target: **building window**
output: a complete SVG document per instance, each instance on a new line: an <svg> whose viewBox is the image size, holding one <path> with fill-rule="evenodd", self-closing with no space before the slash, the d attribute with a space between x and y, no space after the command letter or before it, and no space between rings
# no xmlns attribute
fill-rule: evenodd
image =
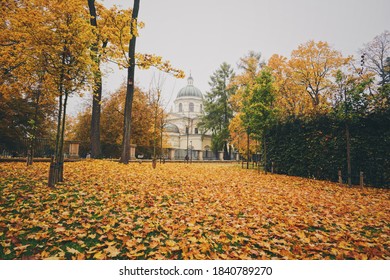
<svg viewBox="0 0 390 280"><path fill-rule="evenodd" d="M182 103L179 103L179 112L182 112L183 107L182 109Z"/></svg>
<svg viewBox="0 0 390 280"><path fill-rule="evenodd" d="M186 126L186 134L189 134L189 128L190 127Z"/></svg>
<svg viewBox="0 0 390 280"><path fill-rule="evenodd" d="M198 128L196 126L195 130L195 134L198 134Z"/></svg>
<svg viewBox="0 0 390 280"><path fill-rule="evenodd" d="M189 103L189 112L194 112L194 104L193 103Z"/></svg>

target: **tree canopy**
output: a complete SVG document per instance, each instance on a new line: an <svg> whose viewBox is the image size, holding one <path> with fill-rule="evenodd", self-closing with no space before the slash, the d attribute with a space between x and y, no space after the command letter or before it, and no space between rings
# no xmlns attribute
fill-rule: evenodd
<svg viewBox="0 0 390 280"><path fill-rule="evenodd" d="M206 94L204 104L204 115L202 119L202 127L207 130L211 130L213 137L212 147L215 152L222 150L224 151L224 158L226 159L230 156L228 155L229 123L233 116L233 111L229 102L229 100L234 90L228 86L234 76L234 72L230 65L224 62L213 74L210 78L209 84L212 89Z"/></svg>

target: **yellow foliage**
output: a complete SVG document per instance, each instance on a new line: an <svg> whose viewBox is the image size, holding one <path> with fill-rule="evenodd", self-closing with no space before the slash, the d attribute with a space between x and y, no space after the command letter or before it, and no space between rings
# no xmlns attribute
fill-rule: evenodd
<svg viewBox="0 0 390 280"><path fill-rule="evenodd" d="M314 105L304 86L295 82L293 78L293 72L296 70L290 66L286 57L280 56L275 54L268 60L268 66L272 71L275 80L274 84L276 91L276 103L275 105L278 109L279 116L283 119L284 118L292 116L296 117L301 116L310 115L314 110Z"/></svg>
<svg viewBox="0 0 390 280"><path fill-rule="evenodd" d="M272 174L266 175L230 164L199 164L167 163L154 169L150 164L130 164L126 165L104 160L92 160L65 164L65 182L52 189L46 188L48 163L37 163L27 168L24 163L0 163L0 170L0 223L2 259L124 259L283 259L389 259L390 211L388 206L390 191L385 189L350 188L333 183Z"/></svg>

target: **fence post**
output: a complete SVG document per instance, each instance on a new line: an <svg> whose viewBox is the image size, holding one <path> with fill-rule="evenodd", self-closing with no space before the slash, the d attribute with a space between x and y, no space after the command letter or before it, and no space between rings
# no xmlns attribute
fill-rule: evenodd
<svg viewBox="0 0 390 280"><path fill-rule="evenodd" d="M364 185L364 174L361 170L360 172L360 187L363 187Z"/></svg>
<svg viewBox="0 0 390 280"><path fill-rule="evenodd" d="M274 163L272 160L271 165L271 173L274 173Z"/></svg>
<svg viewBox="0 0 390 280"><path fill-rule="evenodd" d="M338 180L339 184L340 184L344 183L342 181L342 175L341 170L338 170Z"/></svg>

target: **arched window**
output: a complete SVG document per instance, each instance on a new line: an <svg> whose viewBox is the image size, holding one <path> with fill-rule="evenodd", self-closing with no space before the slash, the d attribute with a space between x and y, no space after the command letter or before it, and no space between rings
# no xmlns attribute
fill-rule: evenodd
<svg viewBox="0 0 390 280"><path fill-rule="evenodd" d="M194 112L194 104L193 103L189 103L189 112Z"/></svg>
<svg viewBox="0 0 390 280"><path fill-rule="evenodd" d="M179 112L182 112L183 108L182 107L182 103L179 103Z"/></svg>

